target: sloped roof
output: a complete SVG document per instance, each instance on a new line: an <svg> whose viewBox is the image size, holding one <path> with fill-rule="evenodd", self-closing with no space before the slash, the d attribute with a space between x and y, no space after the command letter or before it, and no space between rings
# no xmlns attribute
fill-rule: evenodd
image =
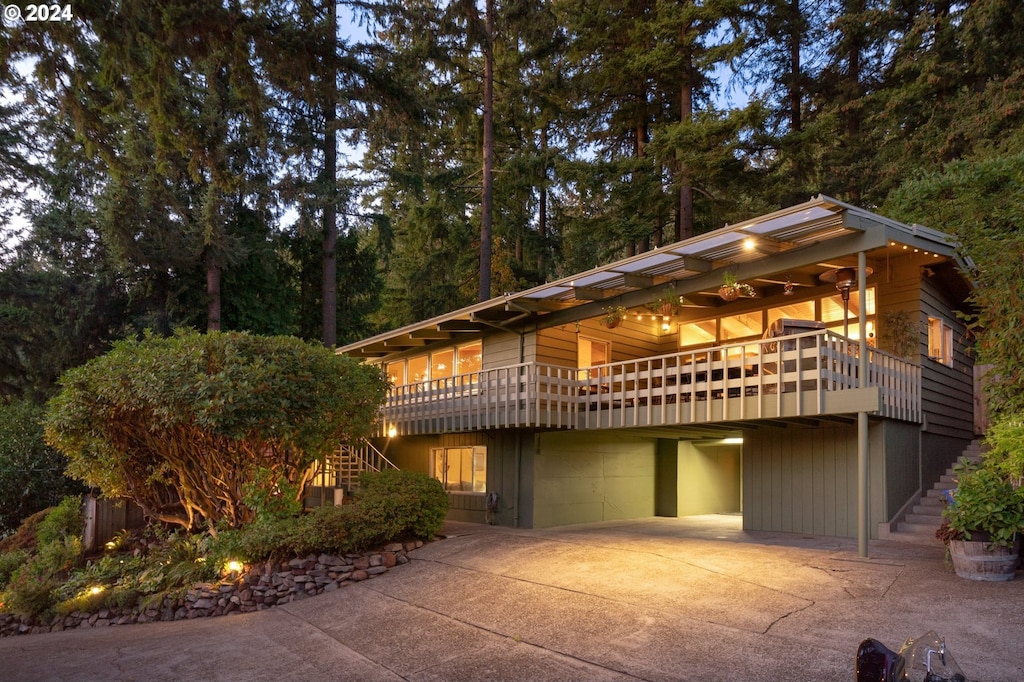
<svg viewBox="0 0 1024 682"><path fill-rule="evenodd" d="M945 263L956 258L954 240L947 234L917 225L905 225L825 196L819 196L807 202L665 246L523 291L504 295L338 348L338 352L361 357L379 357L467 334L479 334L489 328L513 329L526 325L548 326L599 315L609 305L638 306L666 291L715 304L710 297L722 279L723 270L732 272L739 280L760 288L781 287L787 280L797 286L818 286L818 275L831 268L855 265L857 252L898 254L911 248Z"/></svg>

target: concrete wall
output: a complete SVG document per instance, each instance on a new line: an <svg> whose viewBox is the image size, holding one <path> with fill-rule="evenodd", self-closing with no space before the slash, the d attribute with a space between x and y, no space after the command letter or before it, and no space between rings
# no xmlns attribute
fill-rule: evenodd
<svg viewBox="0 0 1024 682"><path fill-rule="evenodd" d="M640 438L618 433L551 432L540 435L538 447L531 460L533 504L532 525L536 528L608 520L651 517L655 512L655 485L656 439Z"/></svg>

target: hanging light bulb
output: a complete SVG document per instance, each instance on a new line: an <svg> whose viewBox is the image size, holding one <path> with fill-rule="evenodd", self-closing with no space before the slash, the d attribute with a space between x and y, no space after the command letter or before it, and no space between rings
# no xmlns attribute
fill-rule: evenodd
<svg viewBox="0 0 1024 682"><path fill-rule="evenodd" d="M784 292L783 292L785 296L792 296L794 292L794 285L792 281L790 276L787 276L787 279L784 285Z"/></svg>

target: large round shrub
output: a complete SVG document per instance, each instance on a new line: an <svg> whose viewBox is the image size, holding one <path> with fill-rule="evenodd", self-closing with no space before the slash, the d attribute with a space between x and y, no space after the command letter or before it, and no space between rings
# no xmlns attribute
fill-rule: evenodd
<svg viewBox="0 0 1024 682"><path fill-rule="evenodd" d="M299 495L311 476L313 463L346 441L354 441L370 433L385 394L386 383L378 369L291 337L265 337L242 333L182 331L167 339L149 335L141 341L120 341L110 352L66 373L61 379L61 392L50 402L46 422L46 440L69 458L68 472L112 497L127 496L139 504L149 517L192 529L203 522L212 528L220 522L233 527L252 521L254 510L243 502L255 485L273 486L283 478Z"/></svg>

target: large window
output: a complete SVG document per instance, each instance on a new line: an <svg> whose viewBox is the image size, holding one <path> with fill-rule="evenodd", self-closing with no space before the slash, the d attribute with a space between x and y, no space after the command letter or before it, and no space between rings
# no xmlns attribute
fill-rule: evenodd
<svg viewBox="0 0 1024 682"><path fill-rule="evenodd" d="M432 476L441 482L445 490L482 493L486 492L487 446L470 446L472 447L432 448L430 455L430 471Z"/></svg>
<svg viewBox="0 0 1024 682"><path fill-rule="evenodd" d="M844 327L844 304L840 294L821 298L821 315L820 319L829 329L842 333ZM859 291L853 290L849 293L848 314L848 324L845 325L848 329L849 337L856 340L860 338L859 316L861 307L860 302ZM864 315L867 317L868 339L874 339L875 287L870 287L866 290Z"/></svg>
<svg viewBox="0 0 1024 682"><path fill-rule="evenodd" d="M695 349L757 339L778 319L811 320L824 322L827 328L841 334L844 328L844 306L841 294L830 294L817 299L796 301L764 310L756 310L729 316L682 322L679 329L679 347L683 349ZM859 291L850 291L848 324L849 336L854 339L860 339L859 315L861 306ZM868 343L874 343L876 305L875 301L876 287L870 287L866 290L865 309Z"/></svg>
<svg viewBox="0 0 1024 682"><path fill-rule="evenodd" d="M482 342L476 341L459 346L446 348L396 361L385 363L384 368L389 380L395 386L418 383L435 382L458 375L470 374L469 381L475 383L479 378L474 374L482 369Z"/></svg>

